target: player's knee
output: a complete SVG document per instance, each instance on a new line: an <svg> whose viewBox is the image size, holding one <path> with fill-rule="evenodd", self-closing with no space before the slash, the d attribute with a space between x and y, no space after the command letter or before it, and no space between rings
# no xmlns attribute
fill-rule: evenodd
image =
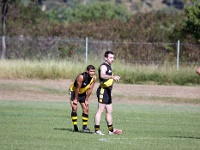
<svg viewBox="0 0 200 150"><path fill-rule="evenodd" d="M87 114L89 111L89 107L85 107L84 109L83 107L83 112Z"/></svg>
<svg viewBox="0 0 200 150"><path fill-rule="evenodd" d="M98 109L97 113L100 114L101 114L105 111L102 109Z"/></svg>
<svg viewBox="0 0 200 150"><path fill-rule="evenodd" d="M72 111L75 112L77 112L77 108L72 107Z"/></svg>

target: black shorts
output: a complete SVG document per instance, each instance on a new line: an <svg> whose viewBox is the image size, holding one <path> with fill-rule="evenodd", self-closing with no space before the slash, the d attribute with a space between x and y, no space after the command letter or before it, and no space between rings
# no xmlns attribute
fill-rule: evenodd
<svg viewBox="0 0 200 150"><path fill-rule="evenodd" d="M85 103L86 93L82 93L84 94L80 94L79 93L78 98L79 103ZM73 91L71 92L70 93L70 97L71 101L73 101L75 97L75 92Z"/></svg>
<svg viewBox="0 0 200 150"><path fill-rule="evenodd" d="M112 102L111 89L107 88L103 88L99 87L97 90L96 95L97 93L98 102L100 103L107 104L111 104Z"/></svg>

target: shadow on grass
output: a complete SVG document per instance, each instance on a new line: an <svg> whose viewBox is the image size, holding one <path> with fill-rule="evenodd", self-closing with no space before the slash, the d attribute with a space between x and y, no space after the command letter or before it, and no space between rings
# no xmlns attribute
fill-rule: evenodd
<svg viewBox="0 0 200 150"><path fill-rule="evenodd" d="M73 132L72 128L54 128L54 130L59 130L64 131L64 130L68 131Z"/></svg>
<svg viewBox="0 0 200 150"><path fill-rule="evenodd" d="M188 136L171 136L169 137L180 138L193 139L200 139L200 137L196 137Z"/></svg>
<svg viewBox="0 0 200 150"><path fill-rule="evenodd" d="M54 128L54 130L66 131L73 132L74 132L72 128ZM91 132L87 132L77 131L74 133L80 133L93 134L93 132L89 131Z"/></svg>

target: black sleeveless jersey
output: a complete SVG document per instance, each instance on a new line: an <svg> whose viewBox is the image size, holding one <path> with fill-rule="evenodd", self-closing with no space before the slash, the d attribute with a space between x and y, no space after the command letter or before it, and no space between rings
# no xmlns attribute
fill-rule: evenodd
<svg viewBox="0 0 200 150"><path fill-rule="evenodd" d="M103 88L109 87L112 88L113 83L113 79L105 79L101 78L100 71L100 67L103 65L105 65L107 68L106 75L111 75L112 77L113 74L111 66L106 63L105 63L101 64L98 70L99 78L100 82L100 86Z"/></svg>
<svg viewBox="0 0 200 150"><path fill-rule="evenodd" d="M83 76L83 81L80 89L79 94L82 94L86 92L94 80L94 78L87 75L87 72L83 72L81 75ZM72 83L69 90L71 91L75 91L77 86L77 80L75 80L73 84Z"/></svg>

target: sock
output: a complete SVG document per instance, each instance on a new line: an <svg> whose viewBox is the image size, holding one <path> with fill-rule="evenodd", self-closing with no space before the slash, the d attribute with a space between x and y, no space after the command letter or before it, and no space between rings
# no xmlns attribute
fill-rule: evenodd
<svg viewBox="0 0 200 150"><path fill-rule="evenodd" d="M110 125L106 125L108 126L108 130L112 132L113 132L113 125L112 124Z"/></svg>
<svg viewBox="0 0 200 150"><path fill-rule="evenodd" d="M72 122L74 126L74 130L78 130L77 123L77 118L78 120L77 113L75 112L71 112L71 116Z"/></svg>
<svg viewBox="0 0 200 150"><path fill-rule="evenodd" d="M100 125L95 125L94 128L95 128L95 132L99 130L100 130Z"/></svg>
<svg viewBox="0 0 200 150"><path fill-rule="evenodd" d="M83 129L87 128L88 120L88 114L82 113L82 121Z"/></svg>

